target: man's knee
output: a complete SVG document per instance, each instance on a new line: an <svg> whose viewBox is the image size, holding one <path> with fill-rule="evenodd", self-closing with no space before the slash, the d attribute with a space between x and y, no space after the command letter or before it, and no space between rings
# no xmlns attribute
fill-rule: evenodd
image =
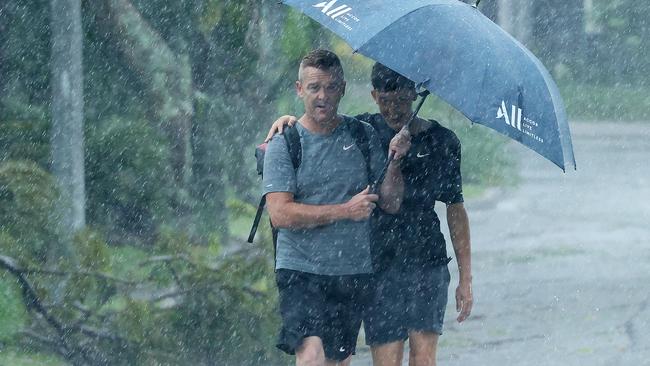
<svg viewBox="0 0 650 366"><path fill-rule="evenodd" d="M414 355L410 358L412 361L409 366L436 366L436 362L435 358L436 357L429 354L420 354L422 353Z"/></svg>
<svg viewBox="0 0 650 366"><path fill-rule="evenodd" d="M325 356L323 347L321 339L318 337L306 337L303 341L302 345L296 350L296 366L325 366Z"/></svg>
<svg viewBox="0 0 650 366"><path fill-rule="evenodd" d="M436 352L437 348L438 334L426 332L411 332L409 335L409 343L410 347L409 352L409 357L411 366L436 366Z"/></svg>
<svg viewBox="0 0 650 366"><path fill-rule="evenodd" d="M350 366L351 362L352 354L345 359L346 360L340 361L326 360L325 365L328 366Z"/></svg>
<svg viewBox="0 0 650 366"><path fill-rule="evenodd" d="M397 341L395 342L373 346L371 347L373 359L373 365L378 366L398 366L402 364L403 350L404 345L403 341Z"/></svg>

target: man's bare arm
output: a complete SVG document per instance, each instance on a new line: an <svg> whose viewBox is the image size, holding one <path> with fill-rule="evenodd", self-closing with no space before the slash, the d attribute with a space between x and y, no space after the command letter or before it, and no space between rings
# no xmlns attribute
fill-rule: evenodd
<svg viewBox="0 0 650 366"><path fill-rule="evenodd" d="M401 203L403 199L404 187L404 182L399 163L398 161L392 161L386 171L386 175L380 187L380 198L378 204L382 210L390 214L394 214L398 212L401 206Z"/></svg>
<svg viewBox="0 0 650 366"><path fill-rule="evenodd" d="M456 290L456 307L459 314L457 320L460 322L464 321L471 313L473 302L472 285L471 262L471 247L469 223L468 216L463 203L447 204L447 219L452 243L458 264L459 272L459 284Z"/></svg>
<svg viewBox="0 0 650 366"><path fill-rule="evenodd" d="M404 182L400 166L400 161L406 154L410 148L411 133L405 128L397 134L392 139L389 146L389 154L393 154L393 159L389 165L383 182L380 188L380 195L379 206L386 212L392 214L397 213L400 209L403 198L404 188Z"/></svg>
<svg viewBox="0 0 650 366"><path fill-rule="evenodd" d="M310 205L295 202L292 193L284 192L272 192L267 194L267 204L270 217L274 226L278 228L286 228L299 229L310 228L330 224L336 221L345 220L349 220L360 221L368 219L372 211L376 206L378 196L374 194L369 194L369 188L366 188L346 202L341 204L325 205Z"/></svg>

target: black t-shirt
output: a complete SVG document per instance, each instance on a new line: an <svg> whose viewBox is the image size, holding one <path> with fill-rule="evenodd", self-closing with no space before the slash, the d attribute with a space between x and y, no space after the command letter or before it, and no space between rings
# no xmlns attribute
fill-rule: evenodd
<svg viewBox="0 0 650 366"><path fill-rule="evenodd" d="M405 183L404 199L400 211L394 215L384 213L380 210L375 210L373 217L372 243L373 261L378 271L389 265L442 264L447 262L446 244L440 229L440 222L434 210L435 200L450 204L463 202L461 174L460 170L461 160L460 142L454 133L435 121L431 121L432 127L412 137L410 150L402 162L402 171ZM390 141L396 133L386 123L381 115L367 113L354 117L372 125L378 133L383 147L387 151Z"/></svg>

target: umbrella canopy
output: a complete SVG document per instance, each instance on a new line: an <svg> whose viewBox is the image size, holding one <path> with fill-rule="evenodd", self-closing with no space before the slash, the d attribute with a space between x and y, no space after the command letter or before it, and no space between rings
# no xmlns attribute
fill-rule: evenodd
<svg viewBox="0 0 650 366"><path fill-rule="evenodd" d="M473 122L487 126L525 145L564 169L567 164L575 166L571 137L564 105L557 87L549 73L539 60L520 43L485 16L476 8L457 0L405 0L395 1L365 0L284 0L284 4L294 7L329 29L346 41L354 50L381 63L407 77L443 99Z"/></svg>

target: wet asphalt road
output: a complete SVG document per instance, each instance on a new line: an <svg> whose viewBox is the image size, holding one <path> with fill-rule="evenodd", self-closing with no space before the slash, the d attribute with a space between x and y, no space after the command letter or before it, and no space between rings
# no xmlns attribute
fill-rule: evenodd
<svg viewBox="0 0 650 366"><path fill-rule="evenodd" d="M508 153L518 155L521 179L510 188L504 187L480 199L467 202L472 231L474 289L475 303L472 317L462 324L456 323L453 295L457 281L455 262L451 262L452 280L444 333L439 342L438 365L554 365L650 365L650 122L633 124L607 123L571 124L578 169L566 173L517 144L510 145ZM362 347L353 361L352 366L371 366L368 348Z"/></svg>

